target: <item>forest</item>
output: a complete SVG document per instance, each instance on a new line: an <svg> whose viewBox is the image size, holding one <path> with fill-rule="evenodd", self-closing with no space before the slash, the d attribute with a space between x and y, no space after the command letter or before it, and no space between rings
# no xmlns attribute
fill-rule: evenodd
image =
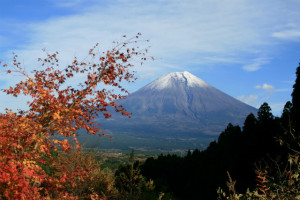
<svg viewBox="0 0 300 200"><path fill-rule="evenodd" d="M146 60L145 52L137 51L133 48L127 46L133 43L129 40L100 55L95 50L97 45L88 53L92 61L87 63L74 60L72 64L61 70L56 68L58 64L57 53L47 55L46 59L38 59L41 64L41 69L34 71L33 77L29 76L23 69L16 56L11 66L2 63L3 67L8 68L6 73L17 73L25 76L27 80L19 82L16 86L2 91L17 98L20 94L32 96L32 101L28 102L29 110L15 112L7 108L6 113L0 113L0 199L75 199L152 200L157 199L162 200L237 199L300 199L300 183L299 179L300 167L300 64L297 68L295 83L293 87L292 100L286 103L280 117L273 116L270 106L266 103L262 104L257 113L250 113L245 120L243 127L236 126L230 123L220 134L217 140L210 143L206 150L190 149L185 156L166 154L148 158L143 161L137 160L133 151L129 157L127 163L122 164L115 170L103 166L103 161L92 152L86 152L76 139L76 131L84 129L90 134L96 134L105 135L92 120L100 113L108 119L111 115L106 111L109 106L126 116L131 116L122 106L114 102L125 97L107 89L99 89L98 84L104 84L111 87L116 87L123 91L129 93L119 83L124 80L130 82L135 79L133 73L129 69L133 66L127 62L133 57L140 56L142 60ZM77 88L71 86L63 87L64 83L76 74L84 74L88 78ZM75 141L73 146L68 140L63 138L71 138ZM57 139L56 135L60 136L64 139Z"/></svg>

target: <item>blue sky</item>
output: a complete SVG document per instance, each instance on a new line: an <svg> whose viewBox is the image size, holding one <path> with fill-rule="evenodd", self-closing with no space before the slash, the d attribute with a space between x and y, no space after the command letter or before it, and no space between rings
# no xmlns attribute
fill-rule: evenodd
<svg viewBox="0 0 300 200"><path fill-rule="evenodd" d="M265 101L269 103L275 115L280 115L286 101L291 100L290 96L295 79L295 72L300 60L300 0L177 0L152 0L146 1L138 0L134 1L126 0L27 0L12 0L8 1L0 1L0 60L9 61L13 52L17 53L28 71L36 68L37 58L43 55L42 48L50 52L59 51L62 64L67 63L75 56L80 57L86 56L89 49L97 42L105 49L112 47L112 41L120 40L122 35L134 36L138 32L142 33L144 39L150 39L149 54L157 59L153 62L148 62L141 66L136 66L138 81L132 85L128 85L128 89L132 92L164 74L177 71L188 71L226 93L257 108ZM2 93L0 97L1 112L6 108L24 108L24 99L17 99L9 97ZM20 76L10 76L0 71L0 88L6 88L20 80Z"/></svg>

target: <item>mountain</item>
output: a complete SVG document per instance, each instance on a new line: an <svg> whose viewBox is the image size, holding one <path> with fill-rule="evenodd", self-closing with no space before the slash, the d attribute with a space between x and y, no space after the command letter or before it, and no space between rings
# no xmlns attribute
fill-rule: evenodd
<svg viewBox="0 0 300 200"><path fill-rule="evenodd" d="M184 72L176 72L167 74L159 78L138 90L119 102L132 114L132 118L124 118L117 113L113 114L112 118L108 120L98 119L105 129L114 136L114 134L129 135L133 138L137 137L146 139L155 138L186 141L185 143L194 139L205 138L210 141L218 136L226 127L228 123L237 124L242 125L247 115L251 113L257 114L257 109L246 104L230 96L215 88L199 78L186 71Z"/></svg>

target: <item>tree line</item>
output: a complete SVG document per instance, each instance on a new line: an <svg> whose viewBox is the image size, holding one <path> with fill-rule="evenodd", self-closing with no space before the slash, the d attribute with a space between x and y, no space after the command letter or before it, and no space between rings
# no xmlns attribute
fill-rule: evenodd
<svg viewBox="0 0 300 200"><path fill-rule="evenodd" d="M252 113L247 116L242 127L229 123L225 130L221 133L216 141L211 142L206 150L202 151L197 149L193 151L189 150L186 156L182 157L175 155L161 155L157 158L148 158L141 167L141 171L144 176L154 181L157 190L172 194L177 199L217 199L217 197L226 199L226 195L231 195L230 199L248 198L245 197L251 195L251 198L264 199L296 199L300 197L299 182L298 173L300 168L300 164L298 160L300 151L300 124L299 120L300 106L300 65L296 71L297 78L293 87L292 102L288 101L285 105L281 116L277 117L273 116L270 106L266 103L262 104L257 113ZM224 193L226 188L229 188L229 194Z"/></svg>

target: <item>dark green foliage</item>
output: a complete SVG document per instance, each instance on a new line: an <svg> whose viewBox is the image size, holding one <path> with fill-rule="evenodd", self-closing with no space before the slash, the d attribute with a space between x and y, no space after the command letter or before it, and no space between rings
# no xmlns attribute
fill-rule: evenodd
<svg viewBox="0 0 300 200"><path fill-rule="evenodd" d="M268 104L264 103L260 108L258 112L258 120L253 114L249 114L244 123L243 130L238 126L235 126L229 123L225 130L221 133L217 141L211 142L207 149L203 151L196 150L192 151L188 151L186 156L182 157L173 155L160 155L157 159L149 158L141 167L143 176L154 180L157 190L167 193L173 193L179 199L186 200L184 199L196 200L217 199L216 189L220 186L225 187L227 177L227 171L229 171L233 179L238 181L236 188L238 192L245 192L247 188L253 189L256 184L256 177L255 170L257 166L262 167L271 166L276 160L279 167L282 159L286 157L286 149L280 145L279 140L283 133L283 129L281 125L281 119L274 117ZM270 175L273 173L270 169Z"/></svg>
<svg viewBox="0 0 300 200"><path fill-rule="evenodd" d="M291 102L289 101L285 104L280 120L283 131L283 134L280 139L280 142L286 146L290 150L299 150L298 140L296 135L295 134L295 121L293 120L292 113L293 106Z"/></svg>
<svg viewBox="0 0 300 200"><path fill-rule="evenodd" d="M289 101L285 104L281 117L281 124L283 128L284 128L286 132L291 132L292 122L291 114L293 106L291 102Z"/></svg>
<svg viewBox="0 0 300 200"><path fill-rule="evenodd" d="M241 193L235 190L236 182L231 179L230 175L227 184L229 192L224 192L221 187L218 189L219 199L233 199L237 200L252 199L266 200L267 199L273 200L282 199L300 199L300 181L299 177L300 171L300 124L300 112L299 108L300 102L300 92L299 88L300 66L299 66L296 73L297 77L292 96L292 103L289 101L285 104L281 118L270 119L274 118L269 114L270 110L265 103L259 110L259 120L257 124L257 129L252 133L257 133L255 137L259 138L258 143L258 147L255 152L254 156L264 158L263 163L257 170L257 184L254 190ZM272 141L274 137L276 142L268 142L264 145L263 141ZM282 146L278 148L278 146L276 138ZM273 130L273 135L269 130ZM268 153L264 156L264 152Z"/></svg>
<svg viewBox="0 0 300 200"><path fill-rule="evenodd" d="M266 122L264 121L269 121L273 119L274 117L272 113L271 114L271 109L269 105L265 102L266 103L263 103L260 107L258 111L258 120L262 123Z"/></svg>
<svg viewBox="0 0 300 200"><path fill-rule="evenodd" d="M267 103L263 103L259 109L256 117L253 113L249 114L245 120L243 129L230 123L220 135L217 141L211 142L207 149L203 151L196 150L187 152L187 155L183 157L175 155L161 155L156 158L148 158L142 166L138 162L134 163L132 158L129 165L120 167L116 174L116 182L120 192L125 191L123 198L124 199L157 199L160 193L165 195L163 199L194 200L212 200L217 199L217 188L226 188L226 182L229 176L229 184L228 185L230 192L229 198L222 189L218 192L226 199L299 199L300 147L300 79L300 65L297 69L297 77L292 95L293 99L292 102L287 102L285 106L281 117L274 117L270 107ZM156 193L148 193L153 196L144 196L141 188L145 188L145 179L154 180L155 189ZM130 185L133 176L135 184ZM255 192L246 192L247 188Z"/></svg>
<svg viewBox="0 0 300 200"><path fill-rule="evenodd" d="M291 110L292 112L292 116L295 126L295 131L298 138L300 137L300 63L296 71L296 80L294 86L293 84L292 101L292 105L293 105Z"/></svg>
<svg viewBox="0 0 300 200"><path fill-rule="evenodd" d="M248 136L252 136L250 135L253 134L255 131L256 133L257 125L257 120L255 116L253 115L255 114L250 113L245 120L243 128L243 133Z"/></svg>
<svg viewBox="0 0 300 200"><path fill-rule="evenodd" d="M139 200L141 199L146 200L157 199L157 195L153 192L154 188L153 182L151 181L146 181L145 177L142 176L140 172L139 165L140 165L139 161L134 162L134 152L132 151L129 158L129 164L127 165L120 165L118 169L115 174L115 185L119 192L119 199L126 200Z"/></svg>
<svg viewBox="0 0 300 200"><path fill-rule="evenodd" d="M220 135L218 139L218 144L222 146L222 144L225 148L230 146L229 147L233 145L238 145L238 143L237 142L241 140L242 132L240 127L238 126L233 126L230 122L227 127Z"/></svg>

